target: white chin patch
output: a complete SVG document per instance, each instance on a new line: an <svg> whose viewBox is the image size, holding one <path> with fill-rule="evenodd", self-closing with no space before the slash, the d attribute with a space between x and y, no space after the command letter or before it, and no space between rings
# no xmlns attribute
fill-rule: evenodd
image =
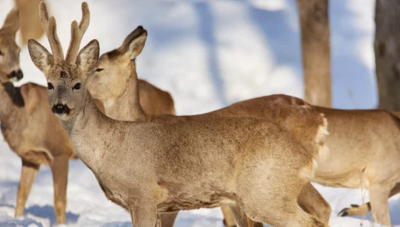
<svg viewBox="0 0 400 227"><path fill-rule="evenodd" d="M15 77L11 78L8 80L13 83L16 82L20 81Z"/></svg>

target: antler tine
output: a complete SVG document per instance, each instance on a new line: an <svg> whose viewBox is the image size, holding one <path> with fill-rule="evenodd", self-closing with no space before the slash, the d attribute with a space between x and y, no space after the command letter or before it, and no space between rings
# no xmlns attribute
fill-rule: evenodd
<svg viewBox="0 0 400 227"><path fill-rule="evenodd" d="M54 17L49 17L46 5L43 1L40 4L40 19L42 26L43 29L47 37L50 44L50 45L55 62L59 62L63 60L64 58L63 50L57 34L56 22Z"/></svg>
<svg viewBox="0 0 400 227"><path fill-rule="evenodd" d="M87 2L83 2L82 5L82 18L79 27L76 21L72 22L71 27L71 39L69 47L67 52L66 61L71 64L75 63L79 49L82 39L89 25L90 19L90 13Z"/></svg>

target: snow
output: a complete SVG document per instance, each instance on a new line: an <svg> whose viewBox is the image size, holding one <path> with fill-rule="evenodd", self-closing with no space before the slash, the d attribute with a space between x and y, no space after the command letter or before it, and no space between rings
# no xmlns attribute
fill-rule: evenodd
<svg viewBox="0 0 400 227"><path fill-rule="evenodd" d="M88 0L92 17L90 26L82 42L82 47L92 39L99 39L102 53L119 46L127 35L139 25L143 25L150 33L144 50L137 60L139 76L161 88L170 91L174 97L178 114L196 114L210 111L240 100L276 93L283 93L301 97L303 92L298 18L295 0L266 0L202 1L188 0L140 1L118 0L112 2L104 0ZM333 105L338 108L374 108L377 104L377 92L374 71L373 35L374 31L374 0L349 0L347 1L330 1L330 11L333 89ZM26 206L25 218L13 219L21 165L20 159L10 150L5 142L0 142L0 226L47 227L56 223L53 207L53 194L51 173L49 167L42 167L36 179ZM90 170L80 161L70 161L67 215L68 227L81 226L123 227L130 226L130 216L123 209L107 200ZM340 188L332 188L315 185L332 207L331 226L359 226L363 217L337 218L337 212L351 204L362 204L361 190L352 190ZM80 1L52 0L48 4L52 15L56 16L59 36L65 51L69 42L70 23L81 18ZM176 227L222 226L222 215L219 209L202 209L191 211L180 212L176 223ZM25 76L21 83L32 81L45 85L47 81L31 62L26 46L21 51L21 63ZM400 226L400 196L390 199L391 218L394 225ZM0 21L3 21L6 14L12 6L13 0L0 0ZM49 47L46 38L41 38L39 42ZM369 226L370 215L362 226Z"/></svg>

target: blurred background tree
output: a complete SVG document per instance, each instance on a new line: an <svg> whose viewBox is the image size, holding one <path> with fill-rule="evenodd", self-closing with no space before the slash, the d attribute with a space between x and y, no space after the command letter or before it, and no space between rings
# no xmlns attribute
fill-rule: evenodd
<svg viewBox="0 0 400 227"><path fill-rule="evenodd" d="M39 3L43 0L15 0L15 3L18 8L20 12L21 30L20 29L21 34L22 42L25 45L29 39L39 39L43 34L43 30L40 23L39 16Z"/></svg>
<svg viewBox="0 0 400 227"><path fill-rule="evenodd" d="M400 29L399 25L400 17L400 1L384 0L376 0L375 15L375 23L376 27L374 47L375 53L376 72L379 96L379 109L387 109L396 111L400 111L400 34Z"/></svg>
<svg viewBox="0 0 400 227"><path fill-rule="evenodd" d="M304 76L304 87L305 91L304 100L312 104L320 106L331 107L331 74L330 51L330 39L328 11L328 0L297 0L298 9L300 20L302 56Z"/></svg>

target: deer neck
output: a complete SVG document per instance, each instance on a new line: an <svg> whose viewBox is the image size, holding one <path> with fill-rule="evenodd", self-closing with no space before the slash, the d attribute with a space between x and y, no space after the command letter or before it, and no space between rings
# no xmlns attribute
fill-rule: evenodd
<svg viewBox="0 0 400 227"><path fill-rule="evenodd" d="M24 101L20 92L20 89L15 87L14 86L11 82L6 82L8 83L2 83L0 86L0 100L1 98L0 107L0 114L1 126L2 130L8 128L8 122L14 122L9 119L13 118L17 118L18 120L18 109L22 109L24 106Z"/></svg>
<svg viewBox="0 0 400 227"><path fill-rule="evenodd" d="M120 120L131 121L138 121L146 119L146 115L142 108L140 104L139 89L139 82L137 78L136 70L133 68L131 75L127 81L126 85L126 89L120 97L107 100L103 103L105 110L106 115L114 119Z"/></svg>

